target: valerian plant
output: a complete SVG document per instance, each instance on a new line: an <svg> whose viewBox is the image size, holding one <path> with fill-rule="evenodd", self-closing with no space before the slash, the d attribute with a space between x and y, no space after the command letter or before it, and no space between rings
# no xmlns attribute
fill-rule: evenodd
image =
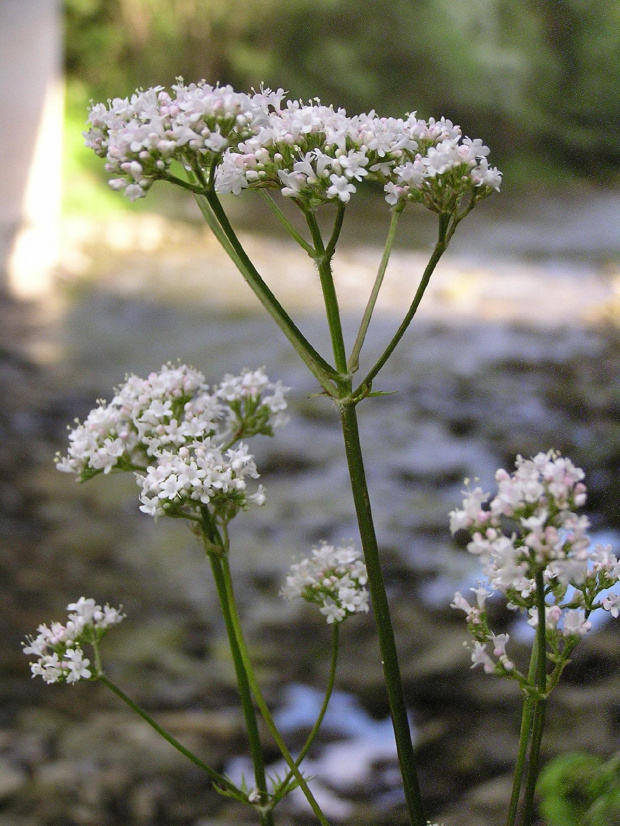
<svg viewBox="0 0 620 826"><path fill-rule="evenodd" d="M266 502L256 464L246 442L258 434L271 435L286 419L286 387L270 381L262 368L228 376L212 388L195 368L170 364L145 379L129 376L107 405L104 401L70 432L68 455L57 458L59 470L74 473L83 481L102 474L134 473L139 488L140 510L154 517L184 519L201 541L212 570L232 654L254 773L252 785L238 785L191 753L112 682L104 671L98 646L105 631L123 618L122 612L83 598L70 605L67 625L40 626L38 637L28 640L24 652L37 657L31 671L49 681L100 680L213 780L217 791L253 808L262 826L273 826L275 807L293 787L302 789L319 823L329 824L300 768L325 715L335 681L341 621L373 608L409 823L427 826L392 624L367 486L356 409L361 400L380 394L372 385L408 329L439 261L458 226L478 203L501 187L501 173L487 162L489 150L480 139L469 139L448 119L386 118L372 112L353 116L320 103L289 100L282 90L261 89L248 94L204 83L185 85L181 79L169 90L158 87L91 106L86 142L105 162L111 186L132 200L143 198L157 181L167 182L193 193L207 223L240 272L317 381L319 394L331 400L339 413L363 556L352 547L323 544L291 569L281 591L286 598L300 597L317 606L332 630L331 664L322 708L303 748L294 758L278 730L257 681L239 617L229 565L231 521L244 510ZM524 696L524 716L508 824L516 823L526 762L529 756L521 823L531 826L545 698L556 684L574 646L589 627L588 614L600 606L615 616L620 612L618 598L599 594L620 577L617 561L609 549L587 550L586 522L574 513L585 497L580 471L554 454L542 454L529 462L520 461L515 477L499 472L500 494L490 502L478 488L468 493L462 509L451 515L451 528L471 531L470 551L479 555L491 589L503 592L515 609L525 610L538 631L528 676L520 673L506 651L508 635L492 633L484 607L491 590L480 584L473 607L458 593L453 604L465 611L473 637L473 664L518 681ZM219 196L256 190L297 244L315 262L324 300L333 355L319 353L306 338L251 261L230 222ZM348 206L363 181L382 188L389 220L383 254L351 347L345 343L332 263ZM362 371L360 359L402 215L409 204L418 204L437 215L437 240L398 326L376 362ZM288 766L286 776L267 778L258 728L257 709ZM299 211L306 228L300 231L272 195L276 191ZM90 646L94 663L84 653L83 645Z"/></svg>
<svg viewBox="0 0 620 826"><path fill-rule="evenodd" d="M557 685L575 647L592 628L591 614L600 608L616 618L620 612L620 595L609 590L620 581L620 563L610 546L593 545L587 533L589 520L576 512L586 503L586 491L583 470L575 466L570 459L550 451L526 460L518 456L513 474L501 469L495 474L499 492L493 497L478 487L466 492L462 507L449 514L452 533L464 530L471 536L466 550L478 557L482 565L485 582L472 589L477 600L471 604L457 591L452 606L465 612L469 631L472 637L472 668L481 665L486 673L517 680L524 699L519 749L507 824L513 826L516 820L523 791L522 822L532 822L546 701ZM508 633L495 634L489 626L485 602L496 593L504 595L509 609L523 612L536 632L528 674L521 673L507 653Z"/></svg>

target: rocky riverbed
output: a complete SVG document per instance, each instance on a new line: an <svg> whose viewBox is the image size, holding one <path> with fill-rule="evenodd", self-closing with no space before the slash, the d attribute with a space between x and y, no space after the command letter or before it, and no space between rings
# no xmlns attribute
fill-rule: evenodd
<svg viewBox="0 0 620 826"><path fill-rule="evenodd" d="M81 594L124 606L129 619L106 641L105 658L110 674L182 741L218 768L241 773L246 750L222 622L216 609L214 589L198 546L184 524L155 522L138 512L135 482L128 477L99 478L82 487L54 470L53 453L64 448L66 425L87 413L128 371L143 375L171 358L191 362L215 382L227 371L262 365L292 388L289 426L256 444L257 461L269 498L263 510L239 516L232 530L234 568L242 614L263 687L293 747L301 743L327 672L328 631L312 611L284 604L277 594L288 566L318 542L357 539L335 410L314 394L316 387L269 319L256 311L242 282L201 232L152 218L126 223L121 241L109 226L97 230L74 227L63 283L49 302L30 307L2 302L0 445L3 631L0 736L0 826L205 826L249 822L243 810L213 792L203 777L99 685L48 686L30 679L19 641L40 622L62 616L66 604ZM515 456L555 447L585 467L593 532L620 547L620 337L616 329L614 268L501 259L488 263L457 257L443 263L419 317L375 388L397 392L359 406L370 484L429 811L447 826L497 826L503 822L518 731L519 699L515 685L469 670L462 616L448 607L454 590L475 576L472 559L449 538L447 514L458 502L463 478L476 476L489 487L495 467L511 465ZM309 769L334 823L395 826L404 821L372 618L352 618L344 627L337 696ZM544 758L577 747L607 756L620 748L620 624L611 620L579 647L550 706ZM316 344L326 345L312 269L297 266L291 248L248 237L248 245ZM393 331L424 259L418 252L398 251L367 350L378 353ZM380 251L370 247L340 256L338 287L348 314L348 334ZM293 797L277 821L283 825L313 822ZM496 628L509 628L513 619L500 605L494 607ZM278 755L264 735L269 761L276 765Z"/></svg>

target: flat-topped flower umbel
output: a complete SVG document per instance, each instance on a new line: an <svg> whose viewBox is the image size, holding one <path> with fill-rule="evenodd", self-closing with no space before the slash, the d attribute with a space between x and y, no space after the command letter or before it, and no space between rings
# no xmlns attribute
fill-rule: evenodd
<svg viewBox="0 0 620 826"><path fill-rule="evenodd" d="M229 86L212 86L204 82L186 86L180 79L170 92L161 87L138 91L129 99L117 99L91 106L86 144L105 160L111 186L133 200L143 197L156 180L180 182L176 175L180 164L190 176L182 184L201 192L213 188L220 194L240 194L243 189L277 189L307 209L328 202L348 202L362 180L380 182L390 205L411 201L419 202L436 212L448 213L466 193L476 200L501 187L501 173L487 163L488 148L478 139L470 140L448 119L422 121L414 113L402 118L385 118L373 112L348 117L344 110L323 105L316 99L308 103L285 99L285 92L266 89L251 94L237 93Z"/></svg>

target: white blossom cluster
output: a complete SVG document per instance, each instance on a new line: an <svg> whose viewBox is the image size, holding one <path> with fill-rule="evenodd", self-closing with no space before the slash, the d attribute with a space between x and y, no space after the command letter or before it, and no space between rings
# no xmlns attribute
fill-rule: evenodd
<svg viewBox="0 0 620 826"><path fill-rule="evenodd" d="M413 113L403 118L379 117L374 111L349 117L344 110L322 105L318 99L308 103L286 100L283 90L262 89L249 95L203 82L186 86L180 81L172 87L172 95L161 87L136 92L130 99L118 99L91 106L86 144L106 160L106 170L114 176L109 184L132 200L143 197L155 180L170 178L173 161L179 162L191 176L191 181L207 189L214 181L218 193L239 195L243 189L276 188L305 208L328 202L348 202L361 180L380 182L390 205L414 200L439 213L452 212L465 193L477 199L501 187L501 173L487 163L488 148L478 139L464 138L460 129L447 119L423 121Z"/></svg>
<svg viewBox="0 0 620 826"><path fill-rule="evenodd" d="M207 505L227 521L240 509L252 504L263 504L265 496L261 485L253 495L247 492L247 480L258 478L255 462L241 438L261 433L271 435L274 428L286 422L286 388L280 382L272 383L262 369L244 371L238 376L226 375L220 384L210 390L202 374L187 365L169 365L143 379L131 374L118 389L109 405L102 401L69 435L70 446L66 456L57 458L57 467L60 471L77 473L82 481L102 472L133 471L141 488L141 510L151 515L191 516Z"/></svg>
<svg viewBox="0 0 620 826"><path fill-rule="evenodd" d="M25 655L34 655L37 659L30 663L32 676L40 676L48 684L58 682L74 683L82 679L90 679L93 675L90 660L84 656L83 644L97 645L108 629L125 619L120 608L113 608L108 605L103 606L96 604L94 599L80 597L76 603L72 603L67 606L69 613L66 624L54 621L49 627L43 624L38 627L38 636L28 637L23 649Z"/></svg>
<svg viewBox="0 0 620 826"><path fill-rule="evenodd" d="M121 190L131 201L143 197L154 181L167 175L174 160L192 169L197 168L210 174L211 165L219 159L228 147L253 134L266 113L265 107L248 95L236 93L230 86L214 87L204 83L185 85L180 80L172 89L172 95L162 87L139 90L128 99L115 98L106 104L93 104L89 114L90 130L85 133L86 145L106 160L106 170L116 176L109 181L113 189Z"/></svg>
<svg viewBox="0 0 620 826"><path fill-rule="evenodd" d="M283 597L290 600L300 597L307 601L318 605L328 624L341 621L351 614L369 612L369 595L366 587L367 579L366 566L352 546L334 546L323 543L319 548L313 549L311 556L292 566L281 593Z"/></svg>
<svg viewBox="0 0 620 826"><path fill-rule="evenodd" d="M583 483L584 473L568 459L550 450L527 460L518 456L513 474L501 469L495 473L499 492L492 498L479 487L465 491L462 508L450 513L450 532L467 531L471 538L467 546L469 552L479 557L489 587L483 584L471 589L476 596L472 604L458 591L451 606L465 612L469 629L475 640L472 655L473 666L481 664L487 673L512 673L514 665L505 652L509 634L493 634L487 624L485 603L496 591L506 595L510 609L525 611L529 624L536 628L539 619L536 604L536 575L542 573L545 590L545 619L548 642L553 652L559 654L565 642L573 645L591 629L590 613L600 607L616 618L620 613L620 595L606 592L620 581L620 563L610 546L592 545L588 535L589 519L575 512L586 502L586 488ZM493 657L487 651L488 644L492 647Z"/></svg>

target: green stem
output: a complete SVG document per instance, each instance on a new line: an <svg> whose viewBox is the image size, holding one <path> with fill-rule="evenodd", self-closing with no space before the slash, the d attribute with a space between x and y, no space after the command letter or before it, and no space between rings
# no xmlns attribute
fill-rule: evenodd
<svg viewBox="0 0 620 826"><path fill-rule="evenodd" d="M209 557L224 618L234 664L244 718L250 746L251 757L254 769L256 785L260 793L262 806L266 806L268 802L268 793L263 754L248 676L239 647L232 615L234 608L229 601L235 597L228 592L224 570L224 563L225 557L217 557L210 552ZM273 817L270 811L261 812L261 823L265 826L273 826Z"/></svg>
<svg viewBox="0 0 620 826"><path fill-rule="evenodd" d="M524 699L519 741L519 748L515 768L511 798L506 826L515 826L526 759L531 729L534 698L528 693ZM533 645L528 674L528 687L532 684L535 678L537 666L537 646Z"/></svg>
<svg viewBox="0 0 620 826"><path fill-rule="evenodd" d="M416 312L423 297L433 272L447 246L447 237L449 217L441 215L439 223L439 238L434 248L411 305L403 321L387 347L374 366L369 372L361 384L366 385L370 384L385 364L404 335Z"/></svg>
<svg viewBox="0 0 620 826"><path fill-rule="evenodd" d="M522 826L532 826L534 819L534 800L539 768L540 747L541 747L544 725L546 703L546 699L537 699L534 704L533 720L530 751L523 808Z"/></svg>
<svg viewBox="0 0 620 826"><path fill-rule="evenodd" d="M205 191L205 187L201 184L196 184L179 178L169 173L164 176L163 179L173 184L190 191L196 195L204 195Z"/></svg>
<svg viewBox="0 0 620 826"><path fill-rule="evenodd" d="M261 189L259 191L269 207L273 212L289 234L304 250L310 257L314 257L315 253L314 249L295 228L271 196L266 190Z"/></svg>
<svg viewBox="0 0 620 826"><path fill-rule="evenodd" d="M401 678L394 634L383 576L380 564L378 546L373 521L360 443L355 403L347 402L341 405L341 419L348 465L361 539L368 575L368 581L377 628L385 682L393 724L406 801L412 826L427 826L415 765L414 753Z"/></svg>
<svg viewBox="0 0 620 826"><path fill-rule="evenodd" d="M204 196L197 195L196 199L203 215L216 236L258 298L323 388L331 395L333 390L333 383L337 377L336 371L310 344L278 301L249 259L237 237L215 193L211 191Z"/></svg>
<svg viewBox="0 0 620 826"><path fill-rule="evenodd" d="M335 682L339 644L339 631L340 623L334 622L332 626L332 651L330 669L327 687L321 709L303 747L295 760L296 765L299 767L312 745L320 729L330 701ZM278 793L276 802L284 797L287 792L287 788L294 775L290 770L282 783L280 792Z"/></svg>
<svg viewBox="0 0 620 826"><path fill-rule="evenodd" d="M238 648L252 693L265 722L273 738L309 803L319 822L324 826L330 826L321 810L308 785L281 736L276 726L256 679L243 634L239 617L236 608L232 586L232 580L227 558L221 558L222 573L227 595L227 603L230 609L230 618L236 634Z"/></svg>
<svg viewBox="0 0 620 826"><path fill-rule="evenodd" d="M522 826L532 826L534 814L534 800L539 768L539 761L544 725L547 685L546 626L545 593L543 571L538 569L535 576L536 586L536 598L538 621L536 632L536 693L533 705L533 716L531 740L525 787L523 806Z"/></svg>
<svg viewBox="0 0 620 826"><path fill-rule="evenodd" d="M347 360L337 296L335 289L331 264L335 243L339 235L344 213L344 205L339 208L332 236L327 248L324 245L320 230L314 213L308 210L304 213L312 236L315 250L315 259L318 269L326 310L335 362L336 369L344 378L347 373Z"/></svg>
<svg viewBox="0 0 620 826"><path fill-rule="evenodd" d="M553 670L548 676L547 683L547 689L546 693L548 697L556 687L560 679L564 669L570 663L570 655L575 647L578 643L578 639L573 641L567 641L561 653L561 658Z"/></svg>
<svg viewBox="0 0 620 826"><path fill-rule="evenodd" d="M240 790L229 780L210 767L187 749L168 732L164 729L143 709L130 698L104 674L100 671L97 678L144 720L162 737L177 750L208 775L213 782L237 794L242 794Z"/></svg>
<svg viewBox="0 0 620 826"><path fill-rule="evenodd" d="M345 203L342 202L338 204L336 216L332 232L327 246L325 250L326 255L331 259L335 251L336 245L339 239L343 224L346 207Z"/></svg>
<svg viewBox="0 0 620 826"><path fill-rule="evenodd" d="M403 211L404 203L402 207L393 210L388 234L377 274L360 326L359 331L348 362L348 368L351 373L357 372L359 365L359 357L375 307L378 296L388 264L396 234L399 219Z"/></svg>

